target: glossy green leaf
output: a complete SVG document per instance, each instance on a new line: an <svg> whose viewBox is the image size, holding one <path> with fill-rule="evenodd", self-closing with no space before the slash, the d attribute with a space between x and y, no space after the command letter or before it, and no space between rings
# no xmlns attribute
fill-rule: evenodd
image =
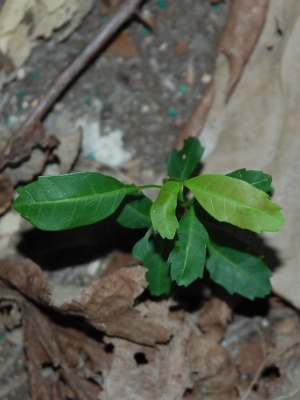
<svg viewBox="0 0 300 400"><path fill-rule="evenodd" d="M18 189L19 196L14 203L13 207L24 218L40 229L51 231L55 231L74 228L95 223L108 217L116 210L122 201L125 195L138 190L135 185L126 185L120 182L116 179L99 173L89 172L82 172L56 176L42 176L36 181Z"/></svg>
<svg viewBox="0 0 300 400"><path fill-rule="evenodd" d="M270 293L271 287L270 282L271 272L261 258L248 253L243 252L226 246L221 246L211 240L209 246L208 244L209 256L207 259L207 268L210 273L213 280L224 287L230 294L237 293L252 300L256 297L264 297Z"/></svg>
<svg viewBox="0 0 300 400"><path fill-rule="evenodd" d="M204 175L193 178L185 182L185 186L190 189L193 194L202 207L212 216L220 222L227 222L241 228L250 230L259 233L262 231L269 231L273 232L278 231L279 227L283 225L285 221L283 216L280 211L281 207L269 200L269 196L265 193L246 182L231 177L220 175L213 174L209 175Z"/></svg>
<svg viewBox="0 0 300 400"><path fill-rule="evenodd" d="M187 286L198 278L202 278L205 265L206 255L206 247L209 242L209 238L206 230L202 224L198 219L193 208L190 208L188 212L183 216L179 223L179 227L177 231L177 235L178 239L175 244L175 247L171 253L168 260L171 264L171 278L176 281L177 284Z"/></svg>
<svg viewBox="0 0 300 400"><path fill-rule="evenodd" d="M116 211L112 216L118 223L127 228L136 229L147 228L151 226L152 224L150 216L150 212L152 201L141 193L133 194L132 195L126 196Z"/></svg>
<svg viewBox="0 0 300 400"><path fill-rule="evenodd" d="M177 218L175 214L177 205L177 200L178 194L182 187L181 183L173 181L169 181L164 184L155 200L152 205L150 212L153 228L158 231L162 238L173 239L175 235L177 227L179 226Z"/></svg>
<svg viewBox="0 0 300 400"><path fill-rule="evenodd" d="M168 160L168 166L167 173L169 177L174 177L179 179L183 181L189 178L198 166L205 148L201 146L199 139L193 137L189 137L184 143L183 149L179 150L173 149Z"/></svg>
<svg viewBox="0 0 300 400"><path fill-rule="evenodd" d="M230 173L225 176L227 176L247 182L258 189L264 192L269 192L271 188L272 178L272 176L264 173L262 171L250 170L246 170L244 167L243 169L239 169Z"/></svg>
<svg viewBox="0 0 300 400"><path fill-rule="evenodd" d="M173 245L172 241L166 239L162 239L159 235L154 236L150 241L149 239L152 232L150 229L146 234L134 247L132 252L135 257L143 262L143 264L148 270L146 274L146 278L149 284L148 287L152 295L159 296L163 294L168 294L170 291L172 283L170 275L170 265L167 260Z"/></svg>

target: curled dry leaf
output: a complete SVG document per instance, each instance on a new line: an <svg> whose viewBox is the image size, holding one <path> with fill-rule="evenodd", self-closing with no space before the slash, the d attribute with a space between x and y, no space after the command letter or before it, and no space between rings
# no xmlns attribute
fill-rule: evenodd
<svg viewBox="0 0 300 400"><path fill-rule="evenodd" d="M221 52L228 58L229 67L226 60L226 65L229 69L229 75L227 78L226 86L219 87L218 83L213 80L209 84L185 125L180 132L176 141L176 147L182 147L184 139L190 136L197 136L202 130L211 107L214 96L215 88L221 89L224 97L224 101L226 101L226 97L231 94L243 71L243 69L260 35L267 13L269 0L232 0L231 5L230 12L225 26L221 36L216 57L220 57ZM216 66L216 71L218 71L218 60Z"/></svg>
<svg viewBox="0 0 300 400"><path fill-rule="evenodd" d="M96 280L78 293L78 287L71 291L56 290L49 285L38 265L29 259L15 261L9 260L0 261L0 279L8 288L13 288L29 299L63 314L81 317L97 329L102 331L109 335L122 337L131 340L149 345L153 345L158 342L166 342L171 334L165 329L157 324L153 323L150 319L144 320L138 311L133 308L135 298L139 296L147 285L145 274L146 269L142 267L124 268ZM69 298L65 296L70 293Z"/></svg>

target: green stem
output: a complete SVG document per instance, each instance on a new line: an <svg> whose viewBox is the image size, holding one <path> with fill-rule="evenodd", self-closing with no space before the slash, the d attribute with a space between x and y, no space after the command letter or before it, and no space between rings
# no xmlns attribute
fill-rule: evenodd
<svg viewBox="0 0 300 400"><path fill-rule="evenodd" d="M160 189L163 187L160 185L151 184L147 185L139 186L139 190L141 190L149 188L156 188Z"/></svg>

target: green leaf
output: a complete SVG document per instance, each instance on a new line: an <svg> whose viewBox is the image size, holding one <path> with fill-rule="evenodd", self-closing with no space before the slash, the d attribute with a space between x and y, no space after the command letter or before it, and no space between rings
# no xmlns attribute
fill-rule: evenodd
<svg viewBox="0 0 300 400"><path fill-rule="evenodd" d="M149 230L146 234L134 247L132 253L138 259L142 260L143 264L148 270L146 274L146 278L149 284L149 289L152 295L159 296L163 294L168 294L170 291L172 283L170 275L170 265L167 260L173 245L173 242L169 240L163 239L158 235L154 236L152 240L148 241L153 230Z"/></svg>
<svg viewBox="0 0 300 400"><path fill-rule="evenodd" d="M141 261L143 261L144 257L149 253L150 249L150 244L149 240L151 235L152 235L153 231L152 229L149 229L146 233L144 237L137 242L134 246L132 250L132 255L136 258Z"/></svg>
<svg viewBox="0 0 300 400"><path fill-rule="evenodd" d="M191 208L182 218L179 223L179 227L177 231L178 240L176 241L174 250L171 253L168 260L171 264L171 278L176 281L177 284L187 286L198 278L202 278L205 265L206 255L206 247L209 242L209 237L206 230L202 224L198 219L193 208Z"/></svg>
<svg viewBox="0 0 300 400"><path fill-rule="evenodd" d="M262 171L250 170L246 170L244 167L243 169L239 169L232 172L226 175L227 176L247 182L258 189L266 193L270 191L271 187L272 180L272 176L264 173Z"/></svg>
<svg viewBox="0 0 300 400"><path fill-rule="evenodd" d="M256 297L264 297L270 293L271 287L270 282L271 272L261 258L226 246L221 246L211 240L208 246L209 256L207 259L207 268L210 273L213 280L224 287L230 294L237 293L252 300Z"/></svg>
<svg viewBox="0 0 300 400"><path fill-rule="evenodd" d="M199 139L193 137L189 137L184 143L183 149L179 150L173 149L168 160L168 166L167 173L169 177L174 177L179 179L183 181L189 178L193 172L194 172L200 161L204 151L204 147L201 146Z"/></svg>
<svg viewBox="0 0 300 400"><path fill-rule="evenodd" d="M127 228L136 229L147 228L151 226L152 224L150 216L150 212L152 201L147 197L141 193L137 193L125 197L121 204L116 211L112 216L118 223Z"/></svg>
<svg viewBox="0 0 300 400"><path fill-rule="evenodd" d="M279 227L283 225L285 221L283 216L280 211L281 207L269 200L269 196L265 193L246 182L227 176L212 174L210 175L204 175L193 178L184 183L187 188L190 189L193 194L202 207L212 216L220 222L226 222L244 229L248 229L257 233L264 231L268 231L273 232L278 231Z"/></svg>
<svg viewBox="0 0 300 400"><path fill-rule="evenodd" d="M174 181L167 181L162 187L157 197L152 205L150 212L151 219L152 221L153 229L158 231L162 238L174 239L175 234L177 229L179 225L175 213L177 205L177 200L178 194L182 187L181 183Z"/></svg>
<svg viewBox="0 0 300 400"><path fill-rule="evenodd" d="M14 203L13 208L37 228L49 231L55 231L89 225L104 219L111 215L118 207L126 194L139 190L135 185L126 185L120 182L116 179L99 173L89 172L82 172L56 176L40 176L37 181L17 189L19 196Z"/></svg>

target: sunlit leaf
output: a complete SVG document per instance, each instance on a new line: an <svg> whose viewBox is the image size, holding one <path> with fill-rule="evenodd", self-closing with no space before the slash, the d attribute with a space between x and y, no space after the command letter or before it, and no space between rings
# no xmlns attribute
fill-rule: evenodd
<svg viewBox="0 0 300 400"><path fill-rule="evenodd" d="M150 212L153 228L158 231L162 238L174 239L175 233L179 225L175 213L177 205L177 200L178 194L182 187L181 183L173 181L169 181L164 184L155 200L152 205Z"/></svg>
<svg viewBox="0 0 300 400"><path fill-rule="evenodd" d="M239 169L227 174L226 176L227 176L247 182L258 189L263 191L264 192L269 192L271 188L272 178L272 176L264 173L262 171L250 170L246 170L244 167L243 169Z"/></svg>
<svg viewBox="0 0 300 400"><path fill-rule="evenodd" d="M211 240L209 246L208 244L209 255L207 259L207 268L210 273L213 280L224 287L230 294L237 293L252 300L256 297L264 297L270 293L271 287L270 282L271 272L261 258L248 253L243 252L227 246L221 246Z"/></svg>
<svg viewBox="0 0 300 400"><path fill-rule="evenodd" d="M150 212L152 201L141 193L137 193L137 194L126 196L116 211L112 216L118 223L127 228L136 229L147 228L151 226L152 224L150 216Z"/></svg>
<svg viewBox="0 0 300 400"><path fill-rule="evenodd" d="M168 294L170 291L172 283L170 275L170 265L168 262L168 257L173 246L173 242L167 239L163 239L158 235L154 236L150 241L150 237L152 232L150 229L146 234L134 247L132 252L135 257L143 262L143 264L148 270L146 274L146 278L149 284L148 287L152 295L159 296L163 294Z"/></svg>
<svg viewBox="0 0 300 400"><path fill-rule="evenodd" d="M199 163L201 159L204 149L201 145L199 139L193 137L189 137L184 143L183 149L179 150L173 149L168 160L168 168L167 173L169 177L174 177L179 179L183 181L184 180L188 179L195 170Z"/></svg>
<svg viewBox="0 0 300 400"><path fill-rule="evenodd" d="M171 278L176 281L177 284L187 286L198 278L202 278L205 265L206 255L206 247L209 241L209 238L206 230L202 224L198 219L193 208L191 208L183 217L180 221L177 233L178 240L176 241L174 250L172 251L168 260L171 264Z"/></svg>
<svg viewBox="0 0 300 400"><path fill-rule="evenodd" d="M279 227L283 225L285 221L283 216L280 211L281 207L269 200L269 196L265 193L246 182L231 177L220 175L213 174L209 175L204 175L193 178L185 182L185 186L190 189L193 194L202 207L212 216L220 222L227 222L241 228L250 230L259 233L262 231L278 231Z"/></svg>
<svg viewBox="0 0 300 400"><path fill-rule="evenodd" d="M36 181L18 189L19 196L12 207L35 226L41 229L51 231L55 231L89 225L104 219L111 215L118 207L122 201L125 195L139 190L135 185L126 185L114 178L99 173L89 172L82 172L56 176L42 176Z"/></svg>

